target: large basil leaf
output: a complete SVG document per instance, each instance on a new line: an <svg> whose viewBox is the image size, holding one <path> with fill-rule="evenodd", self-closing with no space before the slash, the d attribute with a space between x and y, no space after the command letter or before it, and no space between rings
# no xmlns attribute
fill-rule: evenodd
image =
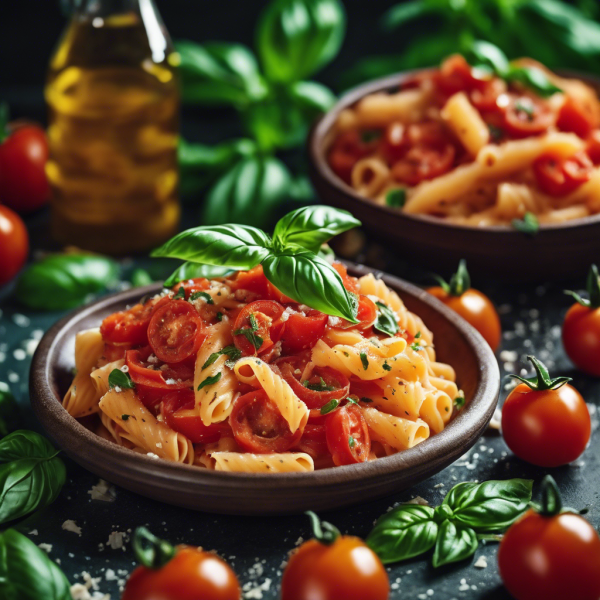
<svg viewBox="0 0 600 600"><path fill-rule="evenodd" d="M506 56L502 50L493 44L485 41L477 40L471 46L467 57L474 66L490 69L494 73L503 78L509 72L509 62Z"/></svg>
<svg viewBox="0 0 600 600"><path fill-rule="evenodd" d="M272 217L273 211L283 200L286 196L291 183L291 177L285 165L276 158L271 156L261 157L257 156L241 160L238 164L219 179L209 192L206 202L203 220L207 225L224 223L232 221L257 226L265 226Z"/></svg>
<svg viewBox="0 0 600 600"><path fill-rule="evenodd" d="M391 30L417 19L423 17L432 12L434 12L434 8L425 0L410 0L392 7L382 16L382 23L385 29Z"/></svg>
<svg viewBox="0 0 600 600"><path fill-rule="evenodd" d="M66 577L59 567L40 549L26 537L12 528L0 534L0 597L4 600L71 600L70 585Z"/></svg>
<svg viewBox="0 0 600 600"><path fill-rule="evenodd" d="M45 438L33 431L19 430L0 440L0 462L7 463L0 466L0 523L11 521L52 503L61 491L66 479L66 471L63 463L57 456L57 452Z"/></svg>
<svg viewBox="0 0 600 600"><path fill-rule="evenodd" d="M289 85L288 92L289 97L296 106L306 111L307 117L312 120L316 116L327 111L335 103L336 98L329 88L319 83L310 81L299 81Z"/></svg>
<svg viewBox="0 0 600 600"><path fill-rule="evenodd" d="M326 314L343 318L352 322L356 322L357 306L357 299L344 288L341 278L335 269L328 263L313 253L298 246L270 253L262 263L265 275L269 281L283 293L296 301L307 305Z"/></svg>
<svg viewBox="0 0 600 600"><path fill-rule="evenodd" d="M150 256L177 258L191 262L247 269L257 266L268 254L271 240L267 234L260 230L250 226L231 224L213 226L206 226L190 229L180 233L152 252Z"/></svg>
<svg viewBox="0 0 600 600"><path fill-rule="evenodd" d="M261 16L258 27L257 48L267 77L273 81L285 83L304 79L334 58L341 46L345 31L345 15L342 3L338 0L273 0L267 7Z"/></svg>
<svg viewBox="0 0 600 600"><path fill-rule="evenodd" d="M545 98L553 95L553 94L562 92L562 90L552 83L544 71L535 67L523 67L511 66L506 76L507 81L512 82L518 82L535 92L538 95Z"/></svg>
<svg viewBox="0 0 600 600"><path fill-rule="evenodd" d="M354 218L349 212L326 206L309 206L291 212L286 215L276 224L273 236L275 244L279 243L283 245L292 244L297 244L313 252L317 253L323 244L327 242L336 235L361 225L361 222Z"/></svg>
<svg viewBox="0 0 600 600"><path fill-rule="evenodd" d="M478 532L484 532L504 530L511 525L528 509L532 494L533 480L517 479L509 480L491 480L479 484L471 483L461 483L454 487L447 495L443 502L453 510L452 520L465 526L471 527Z"/></svg>
<svg viewBox="0 0 600 600"><path fill-rule="evenodd" d="M459 561L469 557L476 551L478 544L477 536L474 530L460 524L456 524L449 520L445 520L440 525L432 561L433 567L438 567L450 563Z"/></svg>
<svg viewBox="0 0 600 600"><path fill-rule="evenodd" d="M73 308L83 304L88 296L104 289L110 284L117 280L119 269L117 263L113 260L98 256L69 254L67 255L52 255L45 258L27 268L18 281L16 291L16 295L19 301L31 308L45 310L59 310Z"/></svg>
<svg viewBox="0 0 600 600"><path fill-rule="evenodd" d="M0 438L4 437L14 430L19 428L21 421L21 417L19 408L14 397L11 393L7 384L3 382L0 382Z"/></svg>
<svg viewBox="0 0 600 600"><path fill-rule="evenodd" d="M189 41L180 41L175 45L181 58L180 72L182 78L183 100L209 105L225 103L239 107L260 99L266 95L267 91L253 53L243 45L223 43L207 43L202 45Z"/></svg>
<svg viewBox="0 0 600 600"><path fill-rule="evenodd" d="M219 266L185 262L175 271L171 275L164 283L164 287L169 288L173 287L178 282L190 279L201 278L205 278L210 279L218 277L223 277L233 272L232 268Z"/></svg>
<svg viewBox="0 0 600 600"><path fill-rule="evenodd" d="M373 328L391 337L393 337L399 331L398 318L392 309L384 303L378 301L376 302L377 310L377 318Z"/></svg>
<svg viewBox="0 0 600 600"><path fill-rule="evenodd" d="M438 524L433 520L434 510L428 506L410 505L400 505L380 518L366 540L367 545L376 553L384 564L405 560L419 555L431 549L435 544L438 532Z"/></svg>

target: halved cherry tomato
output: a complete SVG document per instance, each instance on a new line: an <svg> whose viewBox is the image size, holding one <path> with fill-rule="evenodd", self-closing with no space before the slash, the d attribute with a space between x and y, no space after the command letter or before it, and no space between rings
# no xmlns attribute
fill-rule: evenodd
<svg viewBox="0 0 600 600"><path fill-rule="evenodd" d="M26 262L29 249L29 240L25 224L19 216L7 207L0 206L0 285L8 282L16 275Z"/></svg>
<svg viewBox="0 0 600 600"><path fill-rule="evenodd" d="M347 268L343 264L338 262L334 262L331 266L337 271L341 278L344 286L347 291L354 293L358 293L358 279L347 274Z"/></svg>
<svg viewBox="0 0 600 600"><path fill-rule="evenodd" d="M183 287L185 295L185 300L189 299L192 294L199 291L204 291L210 288L210 283L208 279L204 278L197 278L182 281L176 284L172 289L174 292L178 292L181 287Z"/></svg>
<svg viewBox="0 0 600 600"><path fill-rule="evenodd" d="M392 122L387 126L383 135L381 149L389 164L392 164L401 158L405 153L409 146L409 143L406 136L406 126L400 122Z"/></svg>
<svg viewBox="0 0 600 600"><path fill-rule="evenodd" d="M448 143L440 146L430 146L422 144L412 146L406 153L401 160L397 161L392 167L391 172L395 181L406 184L410 186L415 186L423 181L433 179L448 172L452 167L455 156L455 149L452 144Z"/></svg>
<svg viewBox="0 0 600 600"><path fill-rule="evenodd" d="M493 112L499 111L497 101L499 96L505 93L507 88L505 81L499 78L494 77L479 89L473 89L469 95L470 100L474 107L482 113Z"/></svg>
<svg viewBox="0 0 600 600"><path fill-rule="evenodd" d="M328 448L332 455L335 466L364 462L368 460L371 446L371 442L367 424L359 408L353 404L348 404L328 416L325 422L326 426L326 435Z"/></svg>
<svg viewBox="0 0 600 600"><path fill-rule="evenodd" d="M524 96L506 95L506 99L503 103L505 96L505 94L499 102L504 111L504 123L506 129L512 137L521 138L542 134L555 123L556 116L549 104L543 100L532 96Z"/></svg>
<svg viewBox="0 0 600 600"><path fill-rule="evenodd" d="M125 358L126 351L132 348L129 344L118 344L120 345L104 343L103 358L108 362L113 362Z"/></svg>
<svg viewBox="0 0 600 600"><path fill-rule="evenodd" d="M306 312L300 311L296 304L296 312L289 314L285 326L281 339L282 343L282 349L285 354L295 354L304 350L312 348L324 335L329 316L316 310L311 309Z"/></svg>
<svg viewBox="0 0 600 600"><path fill-rule="evenodd" d="M270 349L282 336L285 326L282 316L284 309L282 305L272 300L257 300L246 305L240 312L235 320L233 328L234 338L234 344L245 356L261 354ZM238 333L242 331L248 331L248 334ZM250 342L253 338L256 343Z"/></svg>
<svg viewBox="0 0 600 600"><path fill-rule="evenodd" d="M306 381L300 381L301 375L297 376L292 362L279 362L277 365L281 371L283 377L288 383L296 395L306 404L309 409L319 409L332 400L340 400L344 399L348 396L350 384L348 378L343 374L336 370L329 367L314 367L310 376Z"/></svg>
<svg viewBox="0 0 600 600"><path fill-rule="evenodd" d="M195 396L193 390L187 389L170 392L162 398L161 413L167 425L172 429L183 434L194 443L207 443L219 441L222 431L222 427L218 424L204 425L200 416L187 414L184 412L192 410L195 406Z"/></svg>
<svg viewBox="0 0 600 600"><path fill-rule="evenodd" d="M202 320L193 306L184 300L173 300L154 311L148 327L148 339L156 356L161 360L168 363L175 363L180 362L191 356L196 354L204 338L204 326Z"/></svg>
<svg viewBox="0 0 600 600"><path fill-rule="evenodd" d="M144 345L148 343L147 331L153 312L170 301L170 297L165 296L149 300L143 304L137 304L125 311L117 312L110 315L103 320L100 329L103 338L105 342L115 344L127 343L133 345Z"/></svg>
<svg viewBox="0 0 600 600"><path fill-rule="evenodd" d="M313 459L317 459L330 453L327 444L326 431L324 422L318 423L312 423L309 421L305 427L302 436L294 448L299 451L309 454Z"/></svg>
<svg viewBox="0 0 600 600"><path fill-rule="evenodd" d="M567 96L565 102L559 112L556 125L562 131L573 132L581 138L586 139L599 124L597 111L592 107L577 99Z"/></svg>
<svg viewBox="0 0 600 600"><path fill-rule="evenodd" d="M374 140L368 141L364 140L361 132L354 129L343 133L337 137L330 150L328 158L332 170L342 179L350 184L352 170L357 161L375 150L378 142Z"/></svg>
<svg viewBox="0 0 600 600"><path fill-rule="evenodd" d="M482 89L490 79L489 75L485 74L481 70L481 75L471 67L462 55L455 54L445 59L436 75L434 79L438 87L445 95L450 96L461 91L468 91L474 89Z"/></svg>
<svg viewBox="0 0 600 600"><path fill-rule="evenodd" d="M580 152L570 157L565 158L555 153L547 152L536 159L533 164L533 169L539 188L544 192L552 196L560 197L569 194L590 179L593 166L592 162L586 153Z"/></svg>
<svg viewBox="0 0 600 600"><path fill-rule="evenodd" d="M305 423L292 434L287 422L281 414L277 406L267 395L263 390L256 390L236 398L230 417L230 422L236 442L248 452L259 453L285 452L297 443L302 435Z"/></svg>
<svg viewBox="0 0 600 600"><path fill-rule="evenodd" d="M600 164L600 130L596 130L592 131L588 139L587 147L586 152L594 164L596 165Z"/></svg>
<svg viewBox="0 0 600 600"><path fill-rule="evenodd" d="M256 295L242 300L247 301L251 301L257 299L265 299L268 295L268 285L269 283L264 274L262 265L259 265L247 271L239 271L230 282L233 291L244 290Z"/></svg>

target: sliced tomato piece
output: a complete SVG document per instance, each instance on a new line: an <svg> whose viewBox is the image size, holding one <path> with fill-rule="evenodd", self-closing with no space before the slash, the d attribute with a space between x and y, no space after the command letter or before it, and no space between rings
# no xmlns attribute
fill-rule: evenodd
<svg viewBox="0 0 600 600"><path fill-rule="evenodd" d="M351 175L353 168L357 161L375 151L378 144L378 140L372 140L366 141L364 135L357 130L353 129L345 132L339 135L334 142L329 152L328 159L331 169L342 179L347 183L351 183Z"/></svg>
<svg viewBox="0 0 600 600"><path fill-rule="evenodd" d="M492 78L484 73L473 69L462 55L456 54L445 59L435 77L436 85L445 95L450 96L461 91L469 91L473 89L482 89Z"/></svg>
<svg viewBox="0 0 600 600"><path fill-rule="evenodd" d="M403 157L410 145L406 135L406 126L400 122L391 122L386 128L383 137L382 146L382 151L388 163L392 164Z"/></svg>
<svg viewBox="0 0 600 600"><path fill-rule="evenodd" d="M406 153L403 158L395 163L392 167L391 171L393 179L400 183L404 183L410 186L415 186L423 181L433 179L442 175L450 171L453 165L456 153L454 146L449 143L439 146L434 146L419 144L411 147Z"/></svg>
<svg viewBox="0 0 600 600"><path fill-rule="evenodd" d="M596 128L590 135L588 139L588 143L586 151L593 163L596 165L600 164L600 130Z"/></svg>
<svg viewBox="0 0 600 600"><path fill-rule="evenodd" d="M358 293L358 279L347 274L347 268L343 264L338 262L334 262L331 266L337 271L341 278L344 286L347 291L354 293Z"/></svg>
<svg viewBox="0 0 600 600"><path fill-rule="evenodd" d="M557 154L548 152L542 155L533 162L533 169L538 185L542 191L552 196L560 197L569 194L582 184L590 179L593 166L592 162L586 153L581 152L567 158L562 157Z"/></svg>
<svg viewBox="0 0 600 600"><path fill-rule="evenodd" d="M592 131L597 128L600 123L598 121L598 114L594 107L588 105L583 102L571 97L567 97L564 104L559 112L556 125L561 131L572 132L584 139L588 138Z"/></svg>
<svg viewBox="0 0 600 600"><path fill-rule="evenodd" d="M556 115L548 103L542 99L531 96L502 95L507 97L506 106L503 106L504 112L504 125L507 132L514 138L523 138L541 134L547 131L549 127L555 124L556 119Z"/></svg>
<svg viewBox="0 0 600 600"><path fill-rule="evenodd" d="M299 428L296 432L292 433L287 422L281 414L277 406L267 395L263 390L256 390L236 398L230 417L230 422L236 442L248 452L259 453L285 452L295 445L302 436L304 425Z"/></svg>
<svg viewBox="0 0 600 600"><path fill-rule="evenodd" d="M182 281L176 284L172 289L176 294L182 286L185 294L185 300L189 299L192 294L199 291L204 291L210 288L210 281L205 278L196 278Z"/></svg>
<svg viewBox="0 0 600 600"><path fill-rule="evenodd" d="M204 425L200 416L185 414L195 407L195 396L192 390L186 389L167 393L162 399L161 413L167 425L173 430L183 434L194 443L209 443L218 441L223 430L220 424L212 424L208 426Z"/></svg>
<svg viewBox="0 0 600 600"><path fill-rule="evenodd" d="M342 324L337 326L341 328L354 328L365 331L373 326L377 318L377 307L371 299L364 295L360 295L359 300L356 317L359 322L356 324L350 322L342 319Z"/></svg>
<svg viewBox="0 0 600 600"><path fill-rule="evenodd" d="M107 362L113 362L125 358L126 351L131 348L131 344L114 344L104 343L104 349L103 356Z"/></svg>
<svg viewBox="0 0 600 600"><path fill-rule="evenodd" d="M367 461L370 453L371 443L368 427L359 407L353 404L348 404L328 416L325 422L327 445L336 466L353 464Z"/></svg>
<svg viewBox="0 0 600 600"><path fill-rule="evenodd" d="M317 424L308 422L304 430L302 436L294 448L294 450L307 453L314 459L320 458L329 454L329 450L327 444L326 431L324 422L319 423Z"/></svg>
<svg viewBox="0 0 600 600"><path fill-rule="evenodd" d="M268 297L282 304L290 304L295 302L293 299L284 294L275 286L271 282L267 280Z"/></svg>
<svg viewBox="0 0 600 600"><path fill-rule="evenodd" d="M268 297L268 285L269 283L264 274L262 265L259 265L247 271L240 271L235 274L230 282L232 288L235 292L244 291L250 294L245 297L240 293L237 294L242 301L251 301L257 299L263 299Z"/></svg>
<svg viewBox="0 0 600 600"><path fill-rule="evenodd" d="M500 95L506 93L507 87L505 82L501 79L494 77L481 88L472 90L469 95L470 100L474 107L482 113L493 112L498 111L498 106L497 102Z"/></svg>
<svg viewBox="0 0 600 600"><path fill-rule="evenodd" d="M239 313L234 323L233 329L235 346L246 356L261 354L270 349L281 337L284 331L285 323L282 318L284 310L282 305L272 300L257 300L246 305Z"/></svg>
<svg viewBox="0 0 600 600"><path fill-rule="evenodd" d="M203 322L194 307L184 300L173 300L157 309L152 316L148 328L148 339L156 356L161 360L168 363L175 363L180 362L196 354L205 336Z"/></svg>
<svg viewBox="0 0 600 600"><path fill-rule="evenodd" d="M316 310L310 309L303 313L296 304L295 308L296 312L290 313L285 324L285 328L281 338L282 344L282 350L284 354L294 354L312 348L325 333L326 326L328 321L328 315Z"/></svg>

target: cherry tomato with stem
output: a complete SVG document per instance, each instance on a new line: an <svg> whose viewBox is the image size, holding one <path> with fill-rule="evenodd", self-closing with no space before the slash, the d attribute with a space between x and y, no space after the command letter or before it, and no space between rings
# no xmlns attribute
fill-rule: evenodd
<svg viewBox="0 0 600 600"><path fill-rule="evenodd" d="M480 292L472 288L465 261L461 260L457 271L447 284L441 277L436 277L441 285L426 290L440 300L478 330L491 347L494 352L499 345L501 338L501 326L498 314L493 304L489 298Z"/></svg>
<svg viewBox="0 0 600 600"><path fill-rule="evenodd" d="M389 579L386 571L377 555L359 538L352 536L342 536L337 528L326 522L320 522L316 514L310 511L306 513L309 517L313 528L314 538L302 544L290 557L282 578L281 589L281 600L387 600L389 596Z"/></svg>
<svg viewBox="0 0 600 600"><path fill-rule="evenodd" d="M366 421L359 407L350 402L327 416L325 423L327 444L336 466L360 463L368 460L371 447L371 440Z"/></svg>
<svg viewBox="0 0 600 600"><path fill-rule="evenodd" d="M533 356L528 356L536 372L536 376L528 379L515 375L511 375L522 382L508 396L502 409L502 434L507 445L518 457L532 464L543 467L555 467L567 464L578 458L583 452L590 438L591 430L591 421L587 406L579 393L567 383L571 379L567 377L551 378L545 366Z"/></svg>
<svg viewBox="0 0 600 600"><path fill-rule="evenodd" d="M133 548L140 566L135 569L127 581L121 600L211 600L241 600L241 589L235 574L229 565L213 553L204 551L200 548L188 546L173 547L169 542L158 538L141 526L135 532L133 540Z"/></svg>
<svg viewBox="0 0 600 600"><path fill-rule="evenodd" d="M568 598L580 600L598 600L600 596L600 537L591 524L579 515L571 512L562 512L562 501L556 484L551 476L545 476L542 485L542 503L539 511L530 510L507 530L501 542L498 553L498 564L501 577L507 589L516 600L564 600Z"/></svg>
<svg viewBox="0 0 600 600"><path fill-rule="evenodd" d="M584 300L579 294L569 291L565 291L574 297L576 301L567 312L562 326L562 339L565 350L572 362L581 370L593 376L600 377L600 281L597 266L592 264L588 276L587 287L589 298Z"/></svg>
<svg viewBox="0 0 600 600"><path fill-rule="evenodd" d="M564 157L552 152L548 152L539 156L533 163L533 171L539 188L550 196L559 197L568 195L590 179L594 165L588 155L583 151L569 157Z"/></svg>
<svg viewBox="0 0 600 600"><path fill-rule="evenodd" d="M0 205L0 286L8 282L18 273L25 263L27 259L29 247L29 240L26 227L21 218L10 209Z"/></svg>

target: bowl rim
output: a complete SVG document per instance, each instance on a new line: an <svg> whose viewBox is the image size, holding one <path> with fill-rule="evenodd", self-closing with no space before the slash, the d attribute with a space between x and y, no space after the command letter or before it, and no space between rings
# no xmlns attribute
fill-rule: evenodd
<svg viewBox="0 0 600 600"><path fill-rule="evenodd" d="M520 238L524 235L508 225L493 225L482 227L451 222L428 215L407 213L384 205L377 204L370 199L359 194L335 174L330 167L326 158L324 142L340 112L366 96L373 93L392 90L413 74L432 70L436 67L428 67L403 71L366 82L352 88L343 94L331 108L314 123L309 133L307 144L309 162L317 175L352 202L362 204L371 208L382 216L391 215L400 220L412 221L433 226L437 226L466 233L473 232L488 232L500 235ZM578 219L574 219L561 223L541 224L535 238L560 231L593 227L600 224L600 213ZM563 76L579 79L594 86L596 90L600 89L600 77L591 74L568 69L557 69L556 73Z"/></svg>
<svg viewBox="0 0 600 600"><path fill-rule="evenodd" d="M489 423L497 406L500 387L500 374L496 357L481 335L457 314L424 290L394 276L359 265L348 264L349 273L360 276L370 273L382 278L388 286L425 304L443 316L458 331L475 355L479 373L479 383L471 399L455 418L439 433L410 449L369 462L323 469L310 472L265 474L257 473L221 472L150 457L117 445L97 435L67 413L62 406L62 400L54 392L55 381L51 373L60 345L82 321L95 312L115 305L135 302L145 294L161 291L163 285L155 284L105 296L69 314L57 322L45 333L33 357L30 373L30 390L32 406L36 415L51 438L68 453L74 442L79 443L79 448L86 450L86 457L94 456L98 459L120 461L119 470L127 472L127 476L138 481L159 478L172 484L179 482L236 488L246 485L259 486L267 490L289 490L309 484L316 490L343 483L366 482L380 476L408 470L415 475L427 470L427 466L441 461L440 456L452 456L452 461L456 460L479 439ZM461 440L470 445L465 448ZM47 424L52 423L52 432Z"/></svg>

